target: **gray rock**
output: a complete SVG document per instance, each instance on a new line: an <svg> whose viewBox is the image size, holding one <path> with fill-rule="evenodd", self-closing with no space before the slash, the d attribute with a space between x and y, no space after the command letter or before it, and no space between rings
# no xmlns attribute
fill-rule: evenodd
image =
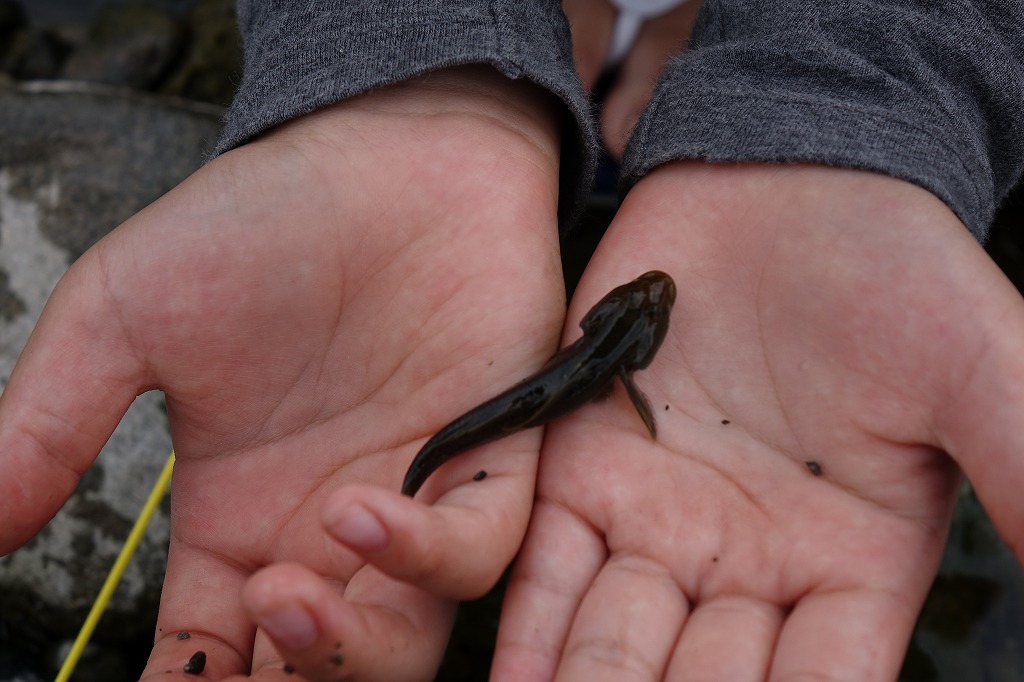
<svg viewBox="0 0 1024 682"><path fill-rule="evenodd" d="M137 4L139 0L90 0L22 0L24 13L30 23L49 26L63 24L86 24L94 22L97 16L103 9L112 5ZM179 16L198 0L145 0L147 5L159 7Z"/></svg>
<svg viewBox="0 0 1024 682"><path fill-rule="evenodd" d="M958 681L963 680L1024 680L1024 617L1020 611L1024 599L1024 576L1013 553L999 536L970 485L965 482L962 487L941 567L919 618L904 670L906 680Z"/></svg>
<svg viewBox="0 0 1024 682"><path fill-rule="evenodd" d="M198 0L186 15L186 25L189 38L179 63L159 88L160 92L202 101L217 103L226 106L230 103L242 71L242 42L237 27L234 0Z"/></svg>
<svg viewBox="0 0 1024 682"><path fill-rule="evenodd" d="M72 261L113 227L173 187L199 166L218 134L221 109L101 87L55 83L0 87L0 391L53 286ZM151 393L138 398L99 457L57 517L31 543L0 560L0 640L55 643L76 633L162 466L171 447L161 395ZM98 639L110 641L152 635L153 616L161 587L168 535L167 503L158 512L102 623Z"/></svg>
<svg viewBox="0 0 1024 682"><path fill-rule="evenodd" d="M20 5L13 0L0 0L0 40L8 38L13 31L25 23L24 13Z"/></svg>
<svg viewBox="0 0 1024 682"><path fill-rule="evenodd" d="M0 57L0 68L15 78L26 80L56 78L69 51L69 47L54 31L44 28L23 26L13 30L8 38L4 40L6 47Z"/></svg>
<svg viewBox="0 0 1024 682"><path fill-rule="evenodd" d="M182 25L168 12L152 5L111 5L102 10L93 25L84 45L71 54L64 65L62 75L65 79L90 81L147 90L155 88L177 59L184 37Z"/></svg>

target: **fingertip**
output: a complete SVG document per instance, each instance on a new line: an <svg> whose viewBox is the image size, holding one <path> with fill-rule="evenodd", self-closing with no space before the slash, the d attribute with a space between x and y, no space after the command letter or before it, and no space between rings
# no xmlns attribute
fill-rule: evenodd
<svg viewBox="0 0 1024 682"><path fill-rule="evenodd" d="M349 486L338 491L326 504L321 519L325 529L331 537L366 560L391 577L414 584L435 593L446 594L450 588L442 577L445 572L440 544L446 532L435 508L423 505L397 493L367 486Z"/></svg>
<svg viewBox="0 0 1024 682"><path fill-rule="evenodd" d="M10 434L7 429L0 427L0 467L5 473L0 479L0 557L8 554L24 544L52 519L74 490L81 476L81 472L75 469L61 457L51 454L30 438L20 433Z"/></svg>
<svg viewBox="0 0 1024 682"><path fill-rule="evenodd" d="M371 555L385 551L390 544L391 534L380 518L358 501L339 505L331 510L324 518L324 525L334 538L362 555Z"/></svg>
<svg viewBox="0 0 1024 682"><path fill-rule="evenodd" d="M256 574L248 581L243 590L243 602L250 616L257 625L274 640L276 644L291 652L302 652L313 646L322 637L322 630L312 609L307 604L307 600L316 603L319 599L315 591L305 587L305 580L295 567L278 566L273 569L266 569Z"/></svg>
<svg viewBox="0 0 1024 682"><path fill-rule="evenodd" d="M143 371L131 352L126 352L120 325L110 323L113 311L89 278L89 258L84 255L72 270L65 274L48 300L0 395L0 486L0 554L12 551L33 536L53 517L74 490L80 478L92 463L137 395Z"/></svg>
<svg viewBox="0 0 1024 682"><path fill-rule="evenodd" d="M451 599L469 599L479 597L494 585L516 550L522 533L516 535L513 527L502 524L491 515L469 504L454 505L450 503L427 506L394 492L368 486L351 486L341 489L325 506L321 521L329 535L391 577L415 585L432 593Z"/></svg>
<svg viewBox="0 0 1024 682"><path fill-rule="evenodd" d="M339 489L327 500L321 514L321 523L331 537L364 556L386 551L392 544L392 526L410 523L410 515L415 515L417 506L423 508L411 498L373 486L351 485Z"/></svg>
<svg viewBox="0 0 1024 682"><path fill-rule="evenodd" d="M308 679L342 679L354 673L352 660L347 660L342 643L353 629L348 622L354 610L323 579L298 564L278 564L263 569L252 576L243 589L242 599L247 612L263 634L272 640L281 660L254 662L254 667L282 666L288 672L298 672Z"/></svg>
<svg viewBox="0 0 1024 682"><path fill-rule="evenodd" d="M330 581L299 564L283 563L266 567L252 576L243 590L242 598L246 611L259 628L259 636L269 638L277 653L253 661L253 672L284 669L287 674L296 673L309 680L359 679L374 680L405 680L428 679L439 664L451 619L448 608L435 599L376 574L364 580L364 589L350 590L352 581L341 592L336 582Z"/></svg>

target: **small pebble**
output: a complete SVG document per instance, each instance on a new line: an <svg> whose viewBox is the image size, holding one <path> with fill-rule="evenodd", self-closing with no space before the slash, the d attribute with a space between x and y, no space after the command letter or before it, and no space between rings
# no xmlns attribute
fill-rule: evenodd
<svg viewBox="0 0 1024 682"><path fill-rule="evenodd" d="M731 423L730 420L726 419L722 419L720 424L727 425Z"/></svg>
<svg viewBox="0 0 1024 682"><path fill-rule="evenodd" d="M190 638L190 633L186 631L182 631L178 633L177 638L179 640L186 640Z"/></svg>
<svg viewBox="0 0 1024 682"><path fill-rule="evenodd" d="M483 470L481 470L476 473L473 477L474 482L475 481L480 481L487 477L487 472Z"/></svg>
<svg viewBox="0 0 1024 682"><path fill-rule="evenodd" d="M201 674L205 668L206 662L206 653L203 651L197 651L184 666L183 671L188 674L195 675Z"/></svg>
<svg viewBox="0 0 1024 682"><path fill-rule="evenodd" d="M805 464L812 474L816 476L822 476L822 471L821 467L816 461L806 461Z"/></svg>

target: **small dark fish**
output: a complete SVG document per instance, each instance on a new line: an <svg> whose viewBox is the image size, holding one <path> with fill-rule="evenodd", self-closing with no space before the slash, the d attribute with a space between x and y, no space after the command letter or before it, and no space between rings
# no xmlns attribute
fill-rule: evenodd
<svg viewBox="0 0 1024 682"><path fill-rule="evenodd" d="M497 396L476 407L444 427L423 446L408 469L401 492L411 497L436 469L462 452L526 429L543 425L576 409L607 392L615 377L619 378L653 438L657 432L650 404L633 382L632 372L645 368L651 363L667 332L670 314L676 295L676 288L671 276L653 270L626 284L615 288L593 307L581 321L582 337L557 353L538 371Z"/></svg>

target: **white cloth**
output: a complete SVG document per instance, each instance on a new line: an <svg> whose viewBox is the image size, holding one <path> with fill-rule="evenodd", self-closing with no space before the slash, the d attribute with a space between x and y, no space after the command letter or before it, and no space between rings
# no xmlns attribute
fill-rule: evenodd
<svg viewBox="0 0 1024 682"><path fill-rule="evenodd" d="M635 41L642 25L646 20L659 16L685 3L687 0L610 0L618 11L613 31L612 40L606 58L606 66L613 66L618 64L628 53Z"/></svg>

